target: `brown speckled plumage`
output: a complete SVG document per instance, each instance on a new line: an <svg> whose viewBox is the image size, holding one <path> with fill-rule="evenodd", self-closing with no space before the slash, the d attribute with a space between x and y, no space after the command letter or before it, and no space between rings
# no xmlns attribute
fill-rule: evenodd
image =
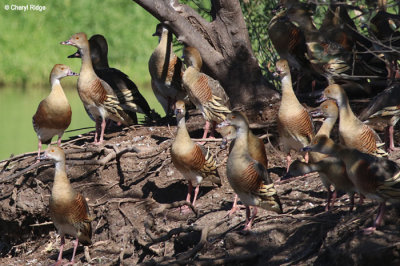
<svg viewBox="0 0 400 266"><path fill-rule="evenodd" d="M86 110L96 122L96 132L94 142L100 144L103 142L104 131L106 125L105 120L110 119L122 124L127 125L131 124L134 122L127 112L125 110L134 112L137 109L126 104L122 104L111 86L106 82L98 77L94 70L91 59L90 49L86 34L81 32L75 34L68 40L60 44L76 46L79 50L82 60L81 69L78 81L78 92Z"/></svg>
<svg viewBox="0 0 400 266"><path fill-rule="evenodd" d="M289 66L287 60L281 59L276 64L276 68L281 78L282 84L282 97L277 119L277 123L280 142L283 146L283 150L288 154L288 168L291 160L290 154L290 150L299 150L310 143L314 136L314 127L310 116L307 110L299 102L293 90L291 76Z"/></svg>
<svg viewBox="0 0 400 266"><path fill-rule="evenodd" d="M61 262L64 243L64 236L67 234L76 238L73 254L71 261L73 264L74 260L75 254L78 245L78 241L85 245L90 245L91 241L92 229L91 224L92 218L89 217L89 211L88 206L84 197L73 189L67 176L65 168L65 155L62 149L57 147L49 147L45 153L44 158L53 160L55 163L55 171L54 180L49 203L50 216L61 237L61 244L60 251L57 263Z"/></svg>
<svg viewBox="0 0 400 266"><path fill-rule="evenodd" d="M204 131L203 138L207 137L209 122L213 122L218 123L223 121L230 112L230 108L229 99L220 83L216 80L205 74L200 72L202 65L202 59L200 53L195 47L185 46L184 51L184 61L187 67L182 78L183 86L187 92L190 100L202 113L206 121L206 127Z"/></svg>
<svg viewBox="0 0 400 266"><path fill-rule="evenodd" d="M182 86L182 62L173 51L172 38L172 33L165 24L158 24L155 32L153 36L159 36L159 43L153 52L149 60L148 65L151 78L151 85L154 93L164 110L166 114L170 114L172 104L177 100L183 100L188 96Z"/></svg>
<svg viewBox="0 0 400 266"><path fill-rule="evenodd" d="M61 145L61 138L64 132L68 127L70 125L72 113L70 105L65 95L62 87L60 81L64 77L78 75L72 71L68 66L60 64L56 64L53 68L50 74L51 92L48 97L41 101L32 119L33 127L38 137L38 157L40 154L42 143L49 144L54 135L58 135L58 145Z"/></svg>
<svg viewBox="0 0 400 266"><path fill-rule="evenodd" d="M192 204L195 205L200 183L206 178L217 184L221 184L220 178L217 169L216 161L214 159L211 153L202 146L192 141L187 130L185 122L185 105L183 101L178 101L175 105L175 111L177 118L178 128L176 136L171 148L171 159L174 165L188 181L189 183L187 199L190 203L192 185L196 186L194 198Z"/></svg>
<svg viewBox="0 0 400 266"><path fill-rule="evenodd" d="M337 84L332 84L325 89L323 93L326 98L330 98L335 100L339 108L339 132L341 140L343 144L350 148L354 148L359 150L363 152L379 156L387 156L386 152L378 148L377 144L380 140L379 136L371 128L360 121L354 114L351 108L346 94L341 86Z"/></svg>
<svg viewBox="0 0 400 266"><path fill-rule="evenodd" d="M250 157L248 145L248 132L249 130L246 118L239 112L233 111L221 125L231 125L235 127L236 131L236 139L228 158L227 167L227 175L229 183L235 192L246 206L247 212L246 218L247 222L245 229L250 229L253 221L257 212L257 207L259 207L279 213L282 213L282 207L277 193L265 167L260 163ZM252 217L250 217L250 210L249 206L254 206L254 212Z"/></svg>
<svg viewBox="0 0 400 266"><path fill-rule="evenodd" d="M111 86L116 97L121 106L126 106L125 110L134 123L138 123L136 112L142 113L153 119L159 116L152 110L150 108L146 100L139 91L135 83L123 72L115 68L110 68L108 61L108 44L104 36L99 34L95 34L89 38L89 44L91 59L95 73L99 78L103 80ZM70 58L81 58L80 50L67 57Z"/></svg>
<svg viewBox="0 0 400 266"><path fill-rule="evenodd" d="M312 142L313 143L306 149L313 151L324 153L334 156L342 160L345 164L347 174L358 192L372 199L379 200L380 204L379 212L373 227L367 229L367 231L374 230L381 224L383 217L385 205L385 201L390 200L400 201L400 167L394 162L385 158L375 156L370 154L364 153L356 149L334 143L332 140L326 137L322 137Z"/></svg>

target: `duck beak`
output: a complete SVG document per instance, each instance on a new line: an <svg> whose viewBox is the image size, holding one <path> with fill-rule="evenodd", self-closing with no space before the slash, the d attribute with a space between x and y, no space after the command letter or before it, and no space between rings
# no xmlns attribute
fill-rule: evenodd
<svg viewBox="0 0 400 266"><path fill-rule="evenodd" d="M36 158L36 159L40 160L44 160L48 159L48 158L45 153L42 153L41 155Z"/></svg>
<svg viewBox="0 0 400 266"><path fill-rule="evenodd" d="M181 113L183 113L182 109L177 108L177 109L174 110L174 114L177 115Z"/></svg>
<svg viewBox="0 0 400 266"><path fill-rule="evenodd" d="M231 123L227 120L225 120L223 121L217 125L217 128L221 128L227 126L231 125L229 124Z"/></svg>
<svg viewBox="0 0 400 266"><path fill-rule="evenodd" d="M326 94L322 94L320 98L316 100L316 103L321 103L327 100L328 98L324 95Z"/></svg>
<svg viewBox="0 0 400 266"><path fill-rule="evenodd" d="M222 140L221 144L220 145L221 150L222 149L226 149L228 143L228 139L224 137Z"/></svg>
<svg viewBox="0 0 400 266"><path fill-rule="evenodd" d="M78 51L68 56L67 58L81 58L81 53L80 55L79 49Z"/></svg>
<svg viewBox="0 0 400 266"><path fill-rule="evenodd" d="M69 70L67 74L67 76L79 76L79 74L74 72L70 70Z"/></svg>
<svg viewBox="0 0 400 266"><path fill-rule="evenodd" d="M313 150L312 149L310 146L306 146L306 147L301 148L301 152L302 151L308 152Z"/></svg>
<svg viewBox="0 0 400 266"><path fill-rule="evenodd" d="M66 40L68 41L64 41L59 44L66 45L74 45L74 43L70 40Z"/></svg>
<svg viewBox="0 0 400 266"><path fill-rule="evenodd" d="M324 116L323 115L323 112L319 109L314 109L316 110L312 110L310 113L313 118L320 117Z"/></svg>

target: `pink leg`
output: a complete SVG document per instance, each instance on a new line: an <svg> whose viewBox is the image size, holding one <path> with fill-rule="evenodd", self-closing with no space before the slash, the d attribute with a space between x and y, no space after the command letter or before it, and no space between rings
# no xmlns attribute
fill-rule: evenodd
<svg viewBox="0 0 400 266"><path fill-rule="evenodd" d="M101 124L101 130L100 139L98 144L102 144L103 143L104 133L106 125L106 122L104 118L103 117Z"/></svg>
<svg viewBox="0 0 400 266"><path fill-rule="evenodd" d="M79 241L77 237L74 243L74 248L72 257L71 261L71 265L75 264L74 263L75 256Z"/></svg>
<svg viewBox="0 0 400 266"><path fill-rule="evenodd" d="M366 228L363 230L365 234L369 234L376 230L377 227L380 226L383 220L383 216L385 211L385 202L381 203L380 204L377 217L374 222L373 226L371 227Z"/></svg>
<svg viewBox="0 0 400 266"><path fill-rule="evenodd" d="M42 143L40 139L39 138L38 145L38 152L37 159L36 163L40 162L40 156L42 145Z"/></svg>
<svg viewBox="0 0 400 266"><path fill-rule="evenodd" d="M289 152L287 155L287 172L288 172L291 162L291 158L290 151Z"/></svg>
<svg viewBox="0 0 400 266"><path fill-rule="evenodd" d="M195 206L195 204L199 191L199 185L197 185L195 189L194 197L192 205Z"/></svg>
<svg viewBox="0 0 400 266"><path fill-rule="evenodd" d="M61 140L62 142L61 138L62 140L62 135L59 135L58 138L57 145L60 146L61 146Z"/></svg>
<svg viewBox="0 0 400 266"><path fill-rule="evenodd" d="M202 138L204 139L207 138L208 131L210 130L210 123L207 119L205 124L203 136Z"/></svg>
<svg viewBox="0 0 400 266"><path fill-rule="evenodd" d="M188 186L188 191L186 201L190 203L191 202L191 198L193 187L192 183L189 181Z"/></svg>
<svg viewBox="0 0 400 266"><path fill-rule="evenodd" d="M388 133L387 131L389 142L388 152L389 151L394 151L399 149L394 146L394 135L393 137L394 131L394 126L390 125L388 128Z"/></svg>
<svg viewBox="0 0 400 266"><path fill-rule="evenodd" d="M378 214L376 219L374 223L375 228L376 227L381 225L383 220L383 216L385 212L385 202L384 202L380 204Z"/></svg>
<svg viewBox="0 0 400 266"><path fill-rule="evenodd" d="M307 163L309 162L309 154L307 151L304 157L305 161L305 163Z"/></svg>
<svg viewBox="0 0 400 266"><path fill-rule="evenodd" d="M244 205L239 205L237 204L238 196L239 195L235 194L233 205L231 209L228 213L227 216L229 217L235 213L239 208L240 210L240 207L244 207Z"/></svg>
<svg viewBox="0 0 400 266"><path fill-rule="evenodd" d="M193 188L193 186L191 182L189 180L188 185L188 191L186 199L187 202L191 203L191 199ZM189 212L190 208L189 207L185 205L185 206L180 207L180 211L184 213L185 213Z"/></svg>
<svg viewBox="0 0 400 266"><path fill-rule="evenodd" d="M246 225L243 230L246 231L251 230L252 224L258 212L257 207L254 206L253 209L253 214L250 218L251 211L249 206L246 206Z"/></svg>
<svg viewBox="0 0 400 266"><path fill-rule="evenodd" d="M96 121L96 130L94 139L94 143L97 144L98 142L98 136L101 134L99 134L101 130L101 123L100 119L102 118L98 118Z"/></svg>
<svg viewBox="0 0 400 266"><path fill-rule="evenodd" d="M61 236L61 242L59 254L56 265L58 265L62 263L62 257L63 249L65 242L64 236Z"/></svg>

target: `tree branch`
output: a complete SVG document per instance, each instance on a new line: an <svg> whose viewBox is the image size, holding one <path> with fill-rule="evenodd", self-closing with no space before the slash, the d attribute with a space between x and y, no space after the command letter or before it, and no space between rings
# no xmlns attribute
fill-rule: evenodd
<svg viewBox="0 0 400 266"><path fill-rule="evenodd" d="M204 35L205 31L208 36L212 35L210 30L211 25L194 11L193 9L185 5L180 4L175 1L161 0L133 0L160 21L168 25L177 37L179 41L183 42L190 46L195 46L202 55L206 55L203 62L214 75L220 71L221 65L225 58L213 47L215 44L210 43ZM190 23L190 18L195 19L197 23L197 27ZM197 31L201 34L194 34L192 33ZM199 27L201 28L201 32L199 31Z"/></svg>

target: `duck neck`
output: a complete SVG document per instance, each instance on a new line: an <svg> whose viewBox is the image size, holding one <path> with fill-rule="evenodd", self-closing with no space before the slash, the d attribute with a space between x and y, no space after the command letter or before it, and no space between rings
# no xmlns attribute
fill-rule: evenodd
<svg viewBox="0 0 400 266"><path fill-rule="evenodd" d="M82 48L79 48L81 55L82 59L82 63L79 77L95 76L95 72L94 71L93 66L90 55L90 49L88 45Z"/></svg>
<svg viewBox="0 0 400 266"><path fill-rule="evenodd" d="M109 67L108 58L108 54L106 53L100 55L100 58L96 64L94 64L94 68L97 69L107 69L111 67Z"/></svg>
<svg viewBox="0 0 400 266"><path fill-rule="evenodd" d="M281 78L282 88L282 101L285 101L291 99L297 98L293 90L292 83L291 75L292 74L288 73Z"/></svg>
<svg viewBox="0 0 400 266"><path fill-rule="evenodd" d="M333 117L327 117L321 126L317 134L318 135L327 135L325 136L330 137L330 134L337 120L337 116Z"/></svg>
<svg viewBox="0 0 400 266"><path fill-rule="evenodd" d="M52 77L51 84L51 94L60 94L65 96L64 92L63 90L59 79L55 78L53 79Z"/></svg>
<svg viewBox="0 0 400 266"><path fill-rule="evenodd" d="M348 98L343 94L341 94L341 96L337 101L336 99L339 109L340 117L341 121L344 119L349 119L356 118L350 106Z"/></svg>
<svg viewBox="0 0 400 266"><path fill-rule="evenodd" d="M58 175L65 173L66 173L66 168L65 161L57 161L55 164L55 174Z"/></svg>
<svg viewBox="0 0 400 266"><path fill-rule="evenodd" d="M169 57L172 52L172 33L166 30L164 30L161 35L159 41L159 46L161 49L165 51L166 58L167 57Z"/></svg>
<svg viewBox="0 0 400 266"><path fill-rule="evenodd" d="M66 170L65 161L57 161L55 164L55 175L54 180L53 189L59 187L57 186L61 186L65 187L65 184L69 184L67 185L70 186L70 182L68 178L67 177Z"/></svg>
<svg viewBox="0 0 400 266"><path fill-rule="evenodd" d="M185 142L191 139L186 126L185 119L184 115L183 114L181 118L180 116L178 120L177 118L177 130L176 141L179 142Z"/></svg>
<svg viewBox="0 0 400 266"><path fill-rule="evenodd" d="M241 155L248 153L248 139L249 131L248 127L238 127L236 130L236 135L235 144L232 149L232 154Z"/></svg>
<svg viewBox="0 0 400 266"><path fill-rule="evenodd" d="M47 96L48 100L50 98L49 104L53 105L56 108L60 108L65 106L66 104L69 105L67 98L63 90L59 79L54 78L54 79L51 80L51 91L48 97Z"/></svg>

